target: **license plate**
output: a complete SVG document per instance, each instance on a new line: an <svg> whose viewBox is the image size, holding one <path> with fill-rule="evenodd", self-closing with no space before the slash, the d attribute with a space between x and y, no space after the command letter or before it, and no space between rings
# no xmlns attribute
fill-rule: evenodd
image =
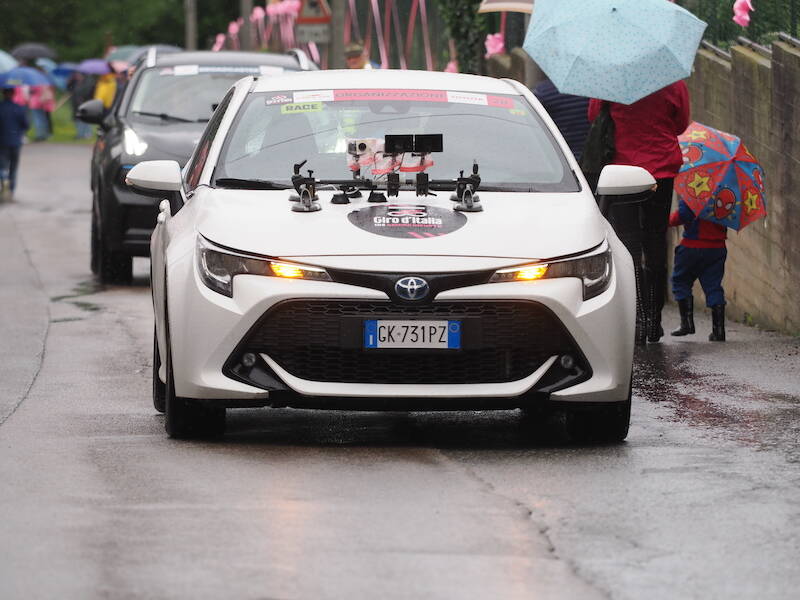
<svg viewBox="0 0 800 600"><path fill-rule="evenodd" d="M456 320L364 320L364 347L382 349L459 349L461 345L461 322Z"/></svg>

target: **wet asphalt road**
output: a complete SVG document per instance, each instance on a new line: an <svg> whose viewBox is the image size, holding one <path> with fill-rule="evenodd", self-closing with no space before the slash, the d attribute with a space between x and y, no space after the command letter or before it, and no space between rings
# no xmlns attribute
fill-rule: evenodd
<svg viewBox="0 0 800 600"><path fill-rule="evenodd" d="M132 287L97 287L88 272L89 206L88 147L37 145L24 148L20 189L15 203L0 205L0 587L0 598L246 598L250 599L407 598L538 598L559 599L796 598L800 575L800 341L731 323L726 345L704 342L709 323L701 315L695 338L651 346L637 356L632 427L627 443L602 447L551 446L532 439L516 413L356 413L250 410L232 412L227 437L215 443L170 441L163 432L163 418L150 407L152 319L145 261L136 261L136 280ZM667 313L667 325L675 326L675 312Z"/></svg>

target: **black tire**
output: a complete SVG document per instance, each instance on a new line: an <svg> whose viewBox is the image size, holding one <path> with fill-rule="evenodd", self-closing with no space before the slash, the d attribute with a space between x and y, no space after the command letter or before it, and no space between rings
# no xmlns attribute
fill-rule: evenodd
<svg viewBox="0 0 800 600"><path fill-rule="evenodd" d="M630 422L632 385L628 397L625 401L610 403L606 405L589 407L577 407L566 412L566 427L569 438L573 441L579 443L618 443L624 441L628 435Z"/></svg>
<svg viewBox="0 0 800 600"><path fill-rule="evenodd" d="M107 242L104 238L102 227L97 220L97 203L93 206L92 219L91 260L92 272L97 275L101 283L118 284L126 284L132 281L132 256L121 252L111 251L107 246Z"/></svg>
<svg viewBox="0 0 800 600"><path fill-rule="evenodd" d="M96 213L93 206L92 212L91 225L90 252L90 266L93 274L97 275L99 271L100 254L99 243L100 243L99 230Z"/></svg>
<svg viewBox="0 0 800 600"><path fill-rule="evenodd" d="M164 413L166 409L166 385L161 381L158 373L161 365L160 353L157 340L157 336L154 328L153 363L153 391L152 395L153 399L153 406L157 412Z"/></svg>
<svg viewBox="0 0 800 600"><path fill-rule="evenodd" d="M176 396L175 392L171 353L171 345L169 335L169 328L167 327L166 383L165 388L165 428L169 437L177 439L193 439L217 437L224 434L226 421L226 408L207 406L196 400Z"/></svg>
<svg viewBox="0 0 800 600"><path fill-rule="evenodd" d="M132 278L132 256L118 252L114 252L107 249L102 240L99 240L98 275L101 283L118 284L126 284L131 282Z"/></svg>

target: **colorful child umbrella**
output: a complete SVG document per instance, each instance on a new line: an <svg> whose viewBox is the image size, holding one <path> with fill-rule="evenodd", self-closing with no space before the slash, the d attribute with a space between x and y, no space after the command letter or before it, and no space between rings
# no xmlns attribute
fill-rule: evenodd
<svg viewBox="0 0 800 600"><path fill-rule="evenodd" d="M676 192L699 218L719 224L735 230L739 230L756 220L766 215L763 169L738 137L698 123L694 121L679 138L684 160L681 170L675 181Z"/></svg>

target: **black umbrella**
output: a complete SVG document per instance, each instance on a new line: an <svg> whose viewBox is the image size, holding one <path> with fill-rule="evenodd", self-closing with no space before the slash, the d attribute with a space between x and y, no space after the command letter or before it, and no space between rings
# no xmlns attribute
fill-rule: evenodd
<svg viewBox="0 0 800 600"><path fill-rule="evenodd" d="M11 51L11 55L18 60L25 61L34 60L38 58L45 58L56 59L56 54L49 46L39 43L25 43L17 46Z"/></svg>

